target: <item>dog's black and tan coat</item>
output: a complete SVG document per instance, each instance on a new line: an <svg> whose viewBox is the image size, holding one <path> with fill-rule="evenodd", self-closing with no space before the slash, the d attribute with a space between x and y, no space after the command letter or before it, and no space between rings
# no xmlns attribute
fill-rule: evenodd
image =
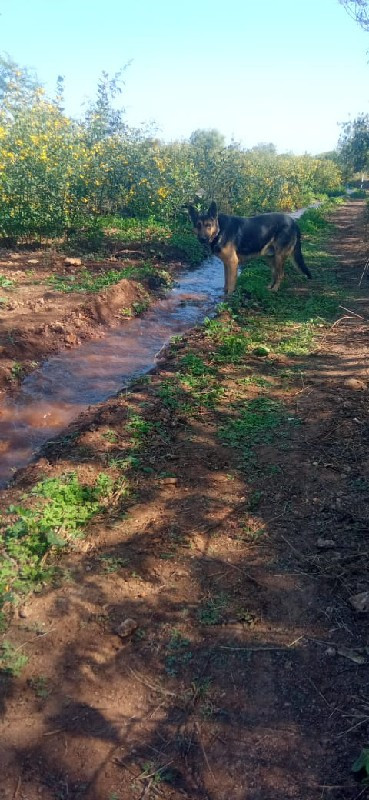
<svg viewBox="0 0 369 800"><path fill-rule="evenodd" d="M207 213L201 214L192 206L188 207L190 217L199 240L203 243L209 244L213 253L221 259L224 265L225 293L230 294L234 291L237 279L239 259L261 256L267 260L272 270L272 280L269 288L274 292L278 291L284 276L284 265L287 258L292 257L294 264L309 278L313 277L304 261L301 249L301 234L297 224L287 213L267 213L247 218L222 214L218 214L216 203L212 202Z"/></svg>

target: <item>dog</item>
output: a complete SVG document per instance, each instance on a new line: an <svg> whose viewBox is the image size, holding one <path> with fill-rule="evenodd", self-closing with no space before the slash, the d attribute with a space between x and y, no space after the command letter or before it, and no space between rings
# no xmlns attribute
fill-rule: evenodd
<svg viewBox="0 0 369 800"><path fill-rule="evenodd" d="M284 276L284 266L287 258L291 256L295 265L307 278L312 279L311 272L305 264L301 249L301 232L292 217L284 213L267 213L249 217L243 217L227 215L218 212L216 203L212 202L206 214L200 214L192 204L188 206L189 215L194 227L194 231L201 243L210 245L212 253L222 260L224 267L225 295L233 294L236 284L240 257L250 258L260 256L268 261L272 270L272 279L268 289L277 293Z"/></svg>

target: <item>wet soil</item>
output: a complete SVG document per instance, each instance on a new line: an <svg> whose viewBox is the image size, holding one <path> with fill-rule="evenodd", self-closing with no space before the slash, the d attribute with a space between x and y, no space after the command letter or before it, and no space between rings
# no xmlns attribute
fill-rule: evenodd
<svg viewBox="0 0 369 800"><path fill-rule="evenodd" d="M259 448L257 474L240 472L235 452L221 444L218 433L223 411L206 409L191 419L163 406L157 391L189 348L203 355L210 346L201 329L196 329L176 346L151 380L87 412L70 428L71 437L47 445L41 458L16 476L13 486L1 493L3 507L16 502L37 479L76 469L82 481L92 482L116 447L108 431L121 438L128 413L139 412L158 426L145 454L146 471L135 474L134 498L122 499L89 526L88 536L61 558L62 580L29 597L5 635L29 660L19 677L1 676L0 797L6 800L105 799L222 800L355 800L368 795L369 790L355 781L350 767L368 741L369 708L367 612L355 611L349 598L368 589L368 472L369 282L365 274L359 286L367 256L363 205L352 201L335 212L336 233L328 246L335 257L338 277L350 296L340 318L321 337L315 354L303 358L303 378L287 386L282 399L301 424L292 427L288 438ZM224 365L227 385L224 405L232 399L234 368ZM287 358L274 362L270 377L295 365ZM260 360L250 357L244 364L245 375L260 368ZM133 619L130 635L118 635L119 625Z"/></svg>
<svg viewBox="0 0 369 800"><path fill-rule="evenodd" d="M45 358L66 348L70 350L85 342L102 337L107 329L124 324L122 313L129 314L135 305L157 297L159 293L151 290L150 283L128 279L125 274L129 268L149 259L155 273L164 267L172 275L176 274L183 264L169 251L158 258L151 253L147 254L129 250L97 261L87 257L71 259L51 248L41 250L0 251L0 396L17 389L24 376L34 371ZM52 283L56 276L62 280L73 281L84 268L97 277L111 270L121 272L122 280L98 292L62 292ZM77 264L69 263L77 260Z"/></svg>

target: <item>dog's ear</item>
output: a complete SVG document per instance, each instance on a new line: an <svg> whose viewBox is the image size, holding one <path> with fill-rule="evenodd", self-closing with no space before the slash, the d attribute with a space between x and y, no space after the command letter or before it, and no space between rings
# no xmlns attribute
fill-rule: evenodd
<svg viewBox="0 0 369 800"><path fill-rule="evenodd" d="M217 219L218 214L217 205L214 201L213 201L210 206L208 212L208 217L210 217L212 219Z"/></svg>
<svg viewBox="0 0 369 800"><path fill-rule="evenodd" d="M188 211L191 221L192 222L194 226L196 226L198 221L199 215L198 211L196 210L194 206L190 205L188 205Z"/></svg>

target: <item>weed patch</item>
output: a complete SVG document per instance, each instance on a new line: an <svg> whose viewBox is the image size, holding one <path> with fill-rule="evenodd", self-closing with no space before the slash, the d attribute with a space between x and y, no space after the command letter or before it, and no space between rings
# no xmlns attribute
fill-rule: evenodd
<svg viewBox="0 0 369 800"><path fill-rule="evenodd" d="M165 666L165 670L170 677L175 677L181 669L189 663L192 659L192 653L189 649L191 643L189 639L185 637L175 628L172 633L169 641L166 647Z"/></svg>
<svg viewBox="0 0 369 800"><path fill-rule="evenodd" d="M279 401L263 395L249 401L238 407L236 416L219 429L219 436L222 442L239 452L241 464L245 466L253 460L255 446L273 443L276 433L282 424L289 424L298 422L298 420L287 415L287 411Z"/></svg>
<svg viewBox="0 0 369 800"><path fill-rule="evenodd" d="M21 674L22 670L28 661L27 656L20 651L19 647L14 647L9 641L5 640L0 644L0 671L10 676L17 677Z"/></svg>
<svg viewBox="0 0 369 800"><path fill-rule="evenodd" d="M37 484L26 498L26 506L10 506L7 511L7 516L12 516L12 522L7 525L5 516L1 518L0 543L3 557L0 568L0 601L13 600L17 594L33 589L53 576L55 569L46 565L45 559L50 550L64 548L70 541L79 536L90 519L104 507L104 503L111 493L113 486L111 478L103 473L99 475L94 486L87 486L80 483L75 473L70 473L61 478L47 479ZM34 503L34 498L40 498L39 502Z"/></svg>
<svg viewBox="0 0 369 800"><path fill-rule="evenodd" d="M227 594L221 593L219 595L212 597L200 606L197 612L198 621L203 625L210 626L220 624L223 618L223 613L228 601Z"/></svg>

